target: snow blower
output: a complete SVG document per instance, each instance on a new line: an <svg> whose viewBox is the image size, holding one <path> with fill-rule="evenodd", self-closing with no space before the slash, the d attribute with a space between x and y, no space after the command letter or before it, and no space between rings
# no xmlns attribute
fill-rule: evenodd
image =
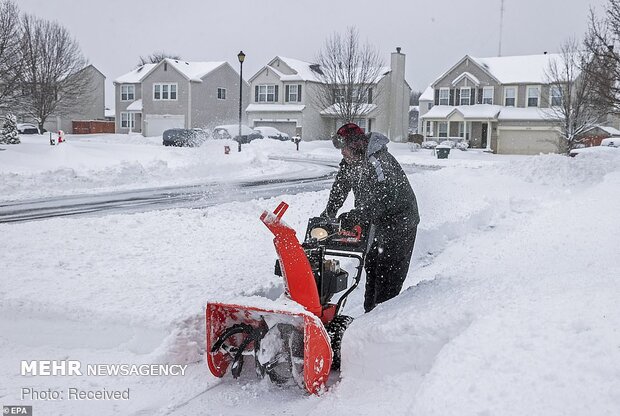
<svg viewBox="0 0 620 416"><path fill-rule="evenodd" d="M253 357L255 371L260 378L267 375L272 382L279 384L295 384L313 394L318 393L325 384L331 369L338 369L340 365L340 345L344 331L354 318L340 314L348 296L359 284L368 245L372 238L372 227L359 224L351 230L343 230L337 220L316 217L309 220L304 242L300 244L293 229L281 220L289 206L282 201L273 213L263 212L260 219L274 235L274 244L278 257L275 268L275 274L283 277L286 295L275 301L254 297L247 301L228 303L209 302L206 307L206 353L209 370L217 377L223 377L229 369L234 378L240 377L246 356ZM357 260L355 277L349 283L349 273L341 267L339 257ZM338 293L342 293L334 303L331 299Z"/></svg>

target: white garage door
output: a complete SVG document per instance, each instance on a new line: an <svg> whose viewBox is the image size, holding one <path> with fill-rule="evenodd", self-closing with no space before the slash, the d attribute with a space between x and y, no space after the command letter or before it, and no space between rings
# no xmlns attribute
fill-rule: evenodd
<svg viewBox="0 0 620 416"><path fill-rule="evenodd" d="M557 132L553 130L512 130L500 129L498 135L497 154L504 154L535 155L541 153L558 153L559 136Z"/></svg>
<svg viewBox="0 0 620 416"><path fill-rule="evenodd" d="M146 115L144 122L145 126L144 131L144 136L150 137L153 136L161 136L164 131L168 129L175 128L185 128L185 119L184 115Z"/></svg>

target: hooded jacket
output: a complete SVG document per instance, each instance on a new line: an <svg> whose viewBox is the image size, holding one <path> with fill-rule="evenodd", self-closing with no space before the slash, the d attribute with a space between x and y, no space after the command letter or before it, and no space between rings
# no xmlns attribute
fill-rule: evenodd
<svg viewBox="0 0 620 416"><path fill-rule="evenodd" d="M402 168L396 160L387 150L388 138L380 133L370 133L368 145L364 158L360 162L348 163L344 160L340 163L340 168L331 191L326 210L329 215L334 216L342 206L350 190L354 190L355 208L352 212L362 221L369 221L377 226L377 232L381 229L405 230L409 227L415 227L420 221L416 197L412 188Z"/></svg>

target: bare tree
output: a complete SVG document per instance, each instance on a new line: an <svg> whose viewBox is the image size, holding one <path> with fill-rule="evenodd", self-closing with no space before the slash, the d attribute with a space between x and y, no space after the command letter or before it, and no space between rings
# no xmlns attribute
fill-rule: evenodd
<svg viewBox="0 0 620 416"><path fill-rule="evenodd" d="M29 15L23 15L22 22L21 50L24 67L21 81L24 107L23 112L37 121L40 130L51 113L61 115L78 105L80 99L88 92L89 80L87 71L83 71L87 63L81 52L78 44L64 27L57 23L48 21Z"/></svg>
<svg viewBox="0 0 620 416"><path fill-rule="evenodd" d="M410 100L409 102L411 106L415 106L419 105L419 101L421 94L422 96L422 91L413 91L412 89L410 96Z"/></svg>
<svg viewBox="0 0 620 416"><path fill-rule="evenodd" d="M313 98L314 104L336 118L340 119L344 122L351 122L369 113L372 109L371 103L376 100L381 93L377 83L384 71L383 62L377 50L368 44L360 45L359 36L356 28L350 27L344 36L336 33L327 39L323 48L318 55L316 61L318 65L315 70L320 84L317 94Z"/></svg>
<svg viewBox="0 0 620 416"><path fill-rule="evenodd" d="M567 153L580 144L584 133L601 122L602 116L600 109L592 102L593 86L592 79L587 71L581 70L589 64L587 55L580 49L580 45L573 39L569 39L561 46L559 58L551 60L545 72L550 91L548 104L552 118L556 120L563 139L560 143L560 152Z"/></svg>
<svg viewBox="0 0 620 416"><path fill-rule="evenodd" d="M620 0L609 0L603 17L599 18L591 8L590 13L590 18L588 31L584 43L589 59L582 69L592 81L592 100L595 106L608 113L620 113L620 57L618 53L620 44Z"/></svg>
<svg viewBox="0 0 620 416"><path fill-rule="evenodd" d="M9 110L15 103L15 97L18 87L18 83L21 72L21 63L19 46L20 26L19 11L16 5L10 0L0 0L0 110Z"/></svg>
<svg viewBox="0 0 620 416"><path fill-rule="evenodd" d="M175 54L170 54L163 51L157 51L147 56L140 56L138 66L137 64L137 68L146 64L157 63L167 58L177 60L183 59L179 55Z"/></svg>

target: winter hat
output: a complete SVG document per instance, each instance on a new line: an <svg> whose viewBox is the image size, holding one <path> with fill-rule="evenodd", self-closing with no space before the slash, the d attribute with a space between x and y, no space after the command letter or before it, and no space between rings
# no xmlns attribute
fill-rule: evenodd
<svg viewBox="0 0 620 416"><path fill-rule="evenodd" d="M338 129L337 134L332 138L335 148L341 149L346 146L353 149L358 150L365 149L368 143L368 139L363 129L361 129L356 123L346 123Z"/></svg>

